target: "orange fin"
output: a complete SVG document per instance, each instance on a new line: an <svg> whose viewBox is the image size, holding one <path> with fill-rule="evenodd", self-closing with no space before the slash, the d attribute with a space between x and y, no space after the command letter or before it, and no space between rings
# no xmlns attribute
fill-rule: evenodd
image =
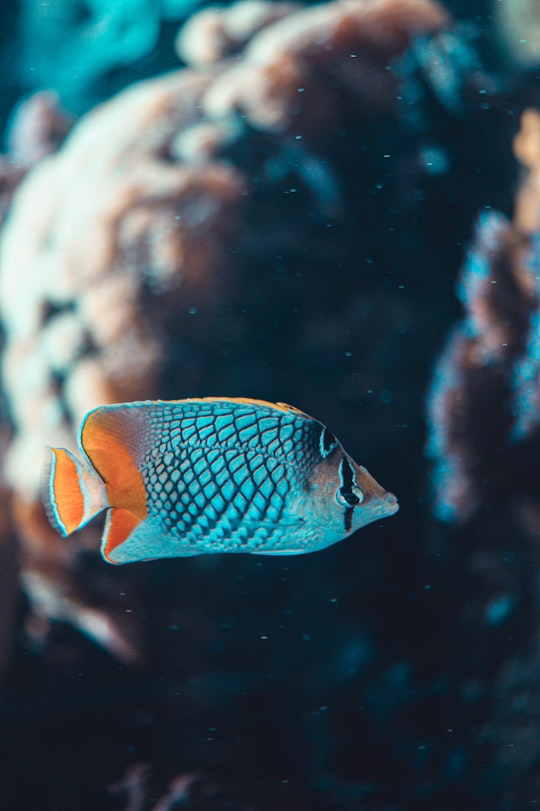
<svg viewBox="0 0 540 811"><path fill-rule="evenodd" d="M106 560L111 563L117 563L120 561L115 560L114 551L127 540L141 523L141 520L129 510L121 508L111 508L107 514L107 520L102 540L102 546L101 551Z"/></svg>
<svg viewBox="0 0 540 811"><path fill-rule="evenodd" d="M104 483L96 471L83 464L68 451L64 449L48 447L42 474L42 498L49 521L64 537L84 526L96 515L108 506Z"/></svg>
<svg viewBox="0 0 540 811"><path fill-rule="evenodd" d="M79 442L83 450L104 481L110 506L131 512L139 521L146 519L147 514L145 485L139 467L139 460L143 453L146 436L144 417L137 408L127 405L102 407L88 413L82 423Z"/></svg>

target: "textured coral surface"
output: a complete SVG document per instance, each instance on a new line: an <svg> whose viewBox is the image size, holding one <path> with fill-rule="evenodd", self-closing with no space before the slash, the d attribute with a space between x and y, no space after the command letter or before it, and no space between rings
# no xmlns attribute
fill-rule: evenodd
<svg viewBox="0 0 540 811"><path fill-rule="evenodd" d="M458 290L465 311L462 321L452 330L437 364L428 401L429 440L426 451L433 461L434 509L440 518L460 528L454 539L465 541L464 556L475 586L466 610L473 629L475 620L495 632L499 629L515 634L520 644L493 670L493 710L480 733L480 740L493 748L493 758L502 774L513 773L502 808L521 808L538 795L540 758L535 742L538 729L537 669L538 665L538 538L540 534L540 487L536 473L540 454L540 304L538 248L540 114L533 109L523 111L521 126L513 141L515 155L526 168L517 195L512 221L493 211L482 214L461 273Z"/></svg>

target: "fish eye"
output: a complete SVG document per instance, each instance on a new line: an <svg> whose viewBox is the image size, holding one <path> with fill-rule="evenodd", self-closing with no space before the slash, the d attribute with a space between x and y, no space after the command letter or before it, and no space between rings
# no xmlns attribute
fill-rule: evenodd
<svg viewBox="0 0 540 811"><path fill-rule="evenodd" d="M360 505L364 500L364 492L356 485L352 485L351 490L347 492L340 488L336 493L336 499L337 503L346 508L354 507Z"/></svg>

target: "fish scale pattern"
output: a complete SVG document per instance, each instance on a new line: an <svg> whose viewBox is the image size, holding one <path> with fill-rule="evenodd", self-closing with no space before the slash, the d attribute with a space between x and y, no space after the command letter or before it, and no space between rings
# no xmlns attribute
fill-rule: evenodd
<svg viewBox="0 0 540 811"><path fill-rule="evenodd" d="M306 486L309 475L320 458L320 441L322 426L318 422L295 410L266 409L242 403L207 401L184 402L154 409L150 422L149 443L140 465L147 492L149 515L160 522L171 538L193 546L201 545L219 548L222 544L247 551L274 542L287 526L287 505L292 493Z"/></svg>

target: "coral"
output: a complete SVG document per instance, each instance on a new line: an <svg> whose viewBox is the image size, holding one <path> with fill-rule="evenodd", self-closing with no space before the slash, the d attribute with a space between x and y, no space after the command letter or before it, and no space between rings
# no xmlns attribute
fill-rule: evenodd
<svg viewBox="0 0 540 811"><path fill-rule="evenodd" d="M30 168L59 147L71 127L71 120L60 108L56 94L48 92L42 92L34 95L20 103L12 117L7 139L9 150L9 154L0 156L0 223L2 222L9 208L13 194L26 173Z"/></svg>
<svg viewBox="0 0 540 811"><path fill-rule="evenodd" d="M470 251L463 271L459 289L466 311L466 318L453 332L438 363L429 399L428 415L431 431L426 453L435 461L436 512L442 518L461 521L468 519L481 504L502 489L507 493L514 470L511 460L516 451L515 444L510 443L511 432L518 430L511 413L518 419L515 380L523 367L528 329L536 304L532 283L533 276L526 268L524 239L514 232L509 222L496 213L487 213L480 221L473 247ZM509 473L500 480L495 474L506 469ZM504 455L508 456L508 465L500 464Z"/></svg>
<svg viewBox="0 0 540 811"><path fill-rule="evenodd" d="M489 690L507 638L518 639L528 595L518 589L528 570L502 533L514 540L511 510L495 514L473 555L459 557L468 537L446 544L442 528L427 518L421 407L433 355L457 309L450 292L470 222L482 204L506 205L515 180L508 145L513 105L478 67L476 53L441 7L425 0L340 0L310 8L247 3L195 17L177 41L190 66L131 87L78 120L58 149L24 170L3 227L0 251L0 304L3 326L2 377L9 423L3 471L25 593L16 616L11 671L7 672L0 739L6 764L2 799L15 810L119 807L106 789L133 762L153 763L155 791L139 787L126 802L175 806L175 793L195 808L428 809L497 807L499 794L474 733L485 725ZM170 398L211 393L290 401L329 424L352 454L394 488L406 506L392 526L380 525L324 555L285 559L232 556L157 562L120 569L106 565L97 554L99 522L67 541L56 536L46 523L38 496L41 448L49 442L73 448L81 414L97 402L144 397ZM527 283L526 251L503 218L492 217L480 228L480 248L467 276L467 297L474 297L462 343L466 377L513 364L500 343L524 347L536 293ZM469 437L473 511L485 497L473 438ZM514 268L501 303L490 280L505 285L507 264ZM170 786L172 776L195 774L202 780ZM497 530L498 546L488 544L489 530ZM523 248L524 272L513 273ZM515 304L519 318L505 323Z"/></svg>
<svg viewBox="0 0 540 811"><path fill-rule="evenodd" d="M514 221L516 229L525 234L532 236L539 230L540 182L540 113L531 107L522 112L520 129L514 138L513 144L515 156L525 168L526 172L518 192L515 203Z"/></svg>
<svg viewBox="0 0 540 811"><path fill-rule="evenodd" d="M286 175L294 163L323 216L340 208L331 201L340 195L331 169L305 146L289 144L288 129L317 130L317 139L339 125L343 105L381 104L364 96L379 75L390 105L397 79L386 70L387 62L405 48L412 36L435 30L447 19L437 5L416 0L381 0L357 5L345 0L313 9L263 5L241 4L221 13L225 31L255 32L240 62L181 71L134 86L82 119L72 130L63 147L40 164L20 183L2 238L0 258L0 308L7 338L3 358L3 379L15 432L5 463L6 475L17 496L17 513L27 548L24 581L44 613L57 617L74 618L61 569L71 558L70 546L51 539L50 530L36 522L40 450L46 443L74 449L76 429L85 411L101 403L164 396L164 377L181 381L171 391L172 397L188 393L195 383L186 346L196 359L192 323L200 336L209 331L220 312L224 339L238 331L238 315L224 316L235 300L235 278L238 274L230 253L233 236L245 246L255 239L262 245L265 231L245 218L246 201L257 189L248 185L247 166L226 156L249 137L248 125L283 131L272 145ZM12 129L12 152L27 166L57 146L65 129L51 97L41 95L21 110ZM32 559L52 577L51 557L60 559L55 583L46 598L32 572ZM81 627L103 641L111 638L110 631L81 616ZM207 11L187 28L195 42L202 40ZM319 91L325 75L341 79L337 92L329 84L324 104ZM267 245L276 237L284 243L299 236L279 233L271 220ZM298 107L298 81L302 81L302 105ZM39 127L31 124L32 116L41 116ZM366 81L366 64L373 67Z"/></svg>
<svg viewBox="0 0 540 811"><path fill-rule="evenodd" d="M0 627L0 677L4 675L11 663L12 659L17 620L17 616L21 601L21 591L19 583L19 563L15 532L11 515L11 492L3 481L0 486L0 616L2 620ZM5 446L7 438L5 431L1 431L0 438L1 447Z"/></svg>
<svg viewBox="0 0 540 811"><path fill-rule="evenodd" d="M181 28L176 41L176 49L180 58L190 65L202 67L219 61L240 51L256 33L277 20L301 9L301 4L279 2L269 3L264 0L242 0L228 7L209 7L198 13Z"/></svg>
<svg viewBox="0 0 540 811"><path fill-rule="evenodd" d="M22 168L15 166L4 156L0 156L0 222L1 224L4 220L10 205L13 194L20 181L24 176L24 171Z"/></svg>
<svg viewBox="0 0 540 811"><path fill-rule="evenodd" d="M203 103L206 112L212 119L233 111L243 113L251 125L257 128L320 139L324 137L325 126L334 128L340 117L339 97L328 80L339 77L351 105L394 106L396 93L396 78L387 69L388 63L405 49L414 37L433 33L449 22L442 8L432 3L413 0L382 0L361 3L341 0L336 3L314 7L294 16L289 15L264 30L247 47L242 62L219 77L205 93ZM197 46L198 27L196 18L189 30L190 53L180 42L180 53L185 58L204 63L212 57ZM235 11L234 7L224 14L226 22ZM203 28L201 41L206 42Z"/></svg>
<svg viewBox="0 0 540 811"><path fill-rule="evenodd" d="M16 165L27 170L60 147L72 125L72 119L61 108L57 95L52 92L43 91L33 95L19 104L13 116L7 139L10 159Z"/></svg>
<svg viewBox="0 0 540 811"><path fill-rule="evenodd" d="M199 121L198 99L209 78L177 73L126 93L75 128L64 148L39 166L20 184L2 240L0 293L6 340L3 375L16 434L7 455L6 474L20 501L17 516L28 515L25 539L35 558L50 557L54 548L64 560L69 551L54 541L42 545L40 538L52 535L45 527L35 529L33 501L38 495L40 449L48 442L74 448L74 430L87 410L100 403L158 396L157 382L165 351L164 320L169 312L190 319L189 310L202 307L214 313L227 278L220 255L237 216L234 204L240 201L245 187L241 172L221 162L196 167L174 158L176 133ZM111 635L89 618L81 623L102 641ZM151 299L161 302L158 317L152 315ZM61 616L72 616L62 596ZM77 177L83 194L72 188L72 177ZM61 574L52 591L63 593ZM38 604L51 606L55 600L38 598ZM36 582L27 572L25 581L29 587ZM58 615L59 603L51 614Z"/></svg>
<svg viewBox="0 0 540 811"><path fill-rule="evenodd" d="M525 470L538 441L538 417L540 405L540 290L538 286L538 185L535 172L538 165L538 116L532 109L523 113L521 130L514 140L515 153L529 169L517 197L514 220L510 222L495 212L486 212L481 218L463 270L458 292L465 309L465 318L452 334L438 364L428 403L428 417L431 430L426 453L435 461L436 514L451 521L466 521L484 504L505 495L505 502L536 492L534 482L528 482Z"/></svg>
<svg viewBox="0 0 540 811"><path fill-rule="evenodd" d="M493 638L505 632L505 642L493 648L490 668L484 665L484 685L493 707L479 734L479 742L491 751L493 767L503 785L508 773L512 778L501 793L503 809L525 807L539 794L540 752L534 742L539 716L538 673L540 616L538 610L538 538L540 534L540 485L537 473L540 450L540 391L539 184L539 114L530 108L522 114L521 128L514 139L514 154L527 167L517 194L513 220L491 211L482 215L457 288L465 311L461 324L454 328L439 359L428 401L429 437L427 451L432 460L436 515L452 527L451 539L462 555L462 564L472 578L465 616L470 636L476 638L477 652L489 644L480 629L488 629Z"/></svg>
<svg viewBox="0 0 540 811"><path fill-rule="evenodd" d="M241 173L222 164L194 167L170 160L170 144L180 125L198 117L197 99L203 79L177 74L126 94L76 128L63 151L40 166L20 185L2 241L2 267L18 269L2 274L1 290L3 319L8 338L4 359L4 380L18 436L10 451L7 465L8 477L19 493L36 494L38 471L30 463L44 439L44 428L53 441L73 445L72 431L88 408L101 402L136 399L157 394L156 381L163 352L162 321L153 324L145 312L145 296L165 302L172 313L180 306L187 319L189 306L216 306L222 281L218 251L235 221L234 202L241 199L243 184ZM38 209L40 215L21 256L20 230ZM86 194L71 194L70 178L77 176ZM131 126L126 132L118 123L129 119ZM48 195L51 186L58 190L52 202ZM183 99L182 109L174 109L179 95ZM154 125L145 138L149 115ZM107 134L113 130L121 135L113 140Z"/></svg>

